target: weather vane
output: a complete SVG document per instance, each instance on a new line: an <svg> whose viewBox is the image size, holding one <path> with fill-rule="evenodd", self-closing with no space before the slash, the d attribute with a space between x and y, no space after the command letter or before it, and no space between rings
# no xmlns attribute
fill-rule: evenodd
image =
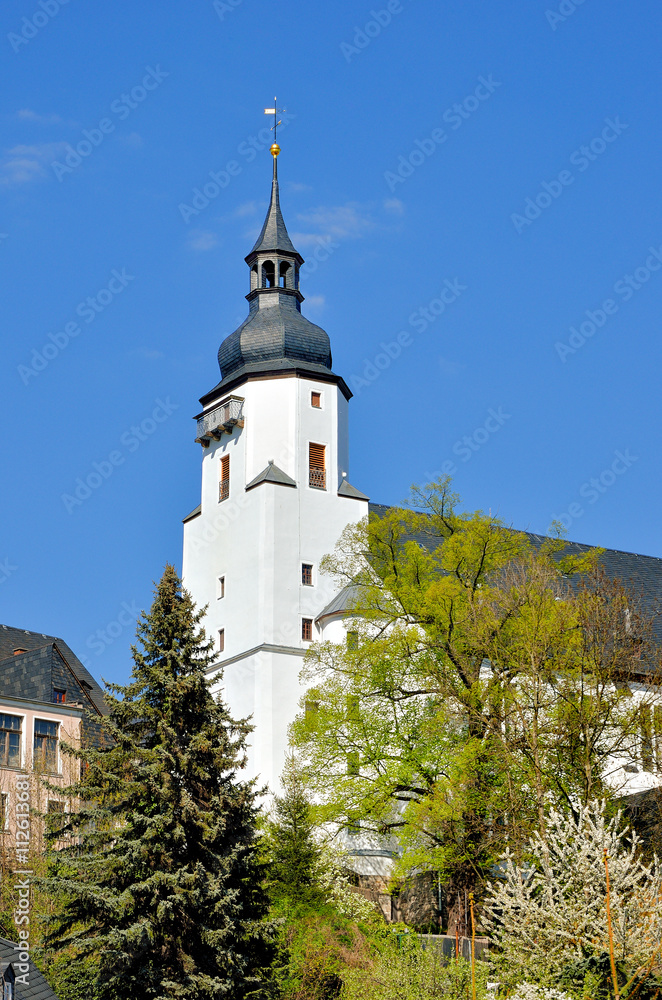
<svg viewBox="0 0 662 1000"><path fill-rule="evenodd" d="M270 128L274 133L274 141L270 149L273 156L277 157L280 151L280 148L277 143L277 129L281 122L278 118L279 114L284 113L287 109L279 109L277 105L277 99L275 96L274 101L274 108L263 109L265 114L273 114L274 118L274 125Z"/></svg>

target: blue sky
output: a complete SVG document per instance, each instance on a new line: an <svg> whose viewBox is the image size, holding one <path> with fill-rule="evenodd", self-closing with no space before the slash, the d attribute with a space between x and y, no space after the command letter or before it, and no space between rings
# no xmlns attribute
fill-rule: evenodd
<svg viewBox="0 0 662 1000"><path fill-rule="evenodd" d="M151 602L151 587L167 560L181 566L181 518L199 502L200 447L193 441L198 398L218 381L216 348L246 314L247 254L266 211L272 160L258 137L274 94L287 112L279 164L282 210L295 245L311 263L303 280L304 312L331 334L335 370L352 385L350 481L380 503L398 503L412 484L449 469L467 507L492 510L517 527L544 533L554 517L564 521L571 539L662 557L659 390L662 229L660 60L662 9L652 0L631 4L609 0L378 1L275 5L264 0L143 0L139 3L85 4L78 0L7 0L0 14L3 137L0 164L0 259L4 271L3 464L0 621L64 637L100 678L126 679L135 614ZM65 499L91 474L96 485L79 504Z"/></svg>

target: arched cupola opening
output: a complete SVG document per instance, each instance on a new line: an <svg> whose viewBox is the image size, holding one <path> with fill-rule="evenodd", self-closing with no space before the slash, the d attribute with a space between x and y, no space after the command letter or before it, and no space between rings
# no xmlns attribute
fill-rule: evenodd
<svg viewBox="0 0 662 1000"><path fill-rule="evenodd" d="M283 288L291 288L291 266L288 262L282 261L279 267L279 286Z"/></svg>
<svg viewBox="0 0 662 1000"><path fill-rule="evenodd" d="M262 266L262 288L272 288L276 286L275 273L275 266L273 261L265 261Z"/></svg>

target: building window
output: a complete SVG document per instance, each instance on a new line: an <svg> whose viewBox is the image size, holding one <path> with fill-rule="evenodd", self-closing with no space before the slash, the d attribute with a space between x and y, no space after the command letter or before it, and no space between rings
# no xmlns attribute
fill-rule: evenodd
<svg viewBox="0 0 662 1000"><path fill-rule="evenodd" d="M325 445L309 443L309 483L310 487L326 489L325 461Z"/></svg>
<svg viewBox="0 0 662 1000"><path fill-rule="evenodd" d="M311 391L311 406L314 408L321 408L321 392L315 391Z"/></svg>
<svg viewBox="0 0 662 1000"><path fill-rule="evenodd" d="M58 722L34 719L34 763L47 771L56 771L58 760Z"/></svg>
<svg viewBox="0 0 662 1000"><path fill-rule="evenodd" d="M357 651L359 647L359 635L358 631L347 631L346 642L348 651Z"/></svg>
<svg viewBox="0 0 662 1000"><path fill-rule="evenodd" d="M2 1000L15 1000L15 974L12 966L10 963L2 976Z"/></svg>
<svg viewBox="0 0 662 1000"><path fill-rule="evenodd" d="M5 766L20 767L21 761L21 717L5 714L0 714L0 766Z"/></svg>
<svg viewBox="0 0 662 1000"><path fill-rule="evenodd" d="M302 640L308 642L312 641L313 635L313 620L309 618L302 618L302 630L301 632Z"/></svg>
<svg viewBox="0 0 662 1000"><path fill-rule="evenodd" d="M15 648L13 651L13 655L19 655L28 651L24 648Z"/></svg>
<svg viewBox="0 0 662 1000"><path fill-rule="evenodd" d="M219 503L229 498L230 475L230 455L226 455L221 458L220 467L219 498Z"/></svg>
<svg viewBox="0 0 662 1000"><path fill-rule="evenodd" d="M7 829L8 813L8 794L3 792L0 796L0 833L3 833Z"/></svg>
<svg viewBox="0 0 662 1000"><path fill-rule="evenodd" d="M301 579L302 585L309 586L313 585L313 564L302 563Z"/></svg>
<svg viewBox="0 0 662 1000"><path fill-rule="evenodd" d="M49 799L47 809L48 824L50 832L55 833L61 831L65 823L64 814L65 810L63 801Z"/></svg>
<svg viewBox="0 0 662 1000"><path fill-rule="evenodd" d="M61 704L65 703L66 699L66 690L54 688L52 694L52 701L57 704Z"/></svg>
<svg viewBox="0 0 662 1000"><path fill-rule="evenodd" d="M218 632L218 651L222 653L225 648L225 630L221 628Z"/></svg>
<svg viewBox="0 0 662 1000"><path fill-rule="evenodd" d="M217 582L217 599L223 599L225 596L225 576L219 576Z"/></svg>
<svg viewBox="0 0 662 1000"><path fill-rule="evenodd" d="M357 695L347 695L347 718L351 721L360 721L360 714L359 699Z"/></svg>

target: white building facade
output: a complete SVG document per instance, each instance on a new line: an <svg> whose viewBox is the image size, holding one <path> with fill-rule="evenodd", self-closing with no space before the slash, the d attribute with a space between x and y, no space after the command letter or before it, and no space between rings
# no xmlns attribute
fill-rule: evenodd
<svg viewBox="0 0 662 1000"><path fill-rule="evenodd" d="M246 260L250 270L249 314L245 322L220 345L221 382L202 398L196 439L202 447L201 504L184 521L183 581L198 606L207 606L205 625L218 653L212 672L223 671L217 685L236 719L251 715L254 724L248 766L249 773L276 791L288 744L287 728L294 718L303 689L299 681L302 659L311 641L321 638L319 616L334 595L331 582L319 574L321 556L332 551L343 529L368 514L368 498L348 483L348 404L351 394L343 379L332 372L329 335L302 316L298 272L303 259L292 245L280 212L275 145L271 201L262 231Z"/></svg>

